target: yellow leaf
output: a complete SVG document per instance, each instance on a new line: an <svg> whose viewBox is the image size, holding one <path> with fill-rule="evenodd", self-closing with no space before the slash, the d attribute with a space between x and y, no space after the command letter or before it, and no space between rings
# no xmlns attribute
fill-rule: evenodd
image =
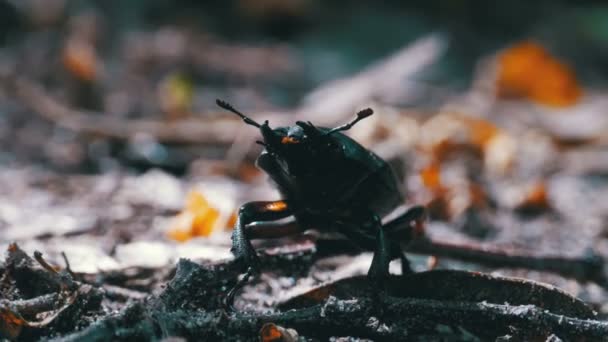
<svg viewBox="0 0 608 342"><path fill-rule="evenodd" d="M170 119L177 119L187 117L190 113L194 96L194 88L192 82L184 75L177 73L172 73L163 79L158 86L158 93L161 107Z"/></svg>

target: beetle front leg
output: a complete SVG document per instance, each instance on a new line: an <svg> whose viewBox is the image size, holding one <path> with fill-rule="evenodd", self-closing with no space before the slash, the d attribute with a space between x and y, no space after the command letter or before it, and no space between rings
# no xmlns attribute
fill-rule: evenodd
<svg viewBox="0 0 608 342"><path fill-rule="evenodd" d="M281 201L257 202L250 202L241 206L239 210L236 225L232 234L232 246L231 251L235 257L235 261L241 263L246 267L251 267L255 272L259 267L259 261L256 253L251 244L250 239L259 237L264 238L264 235L257 236L249 233L248 224L259 221L272 221L281 219L290 216L292 212L286 201Z"/></svg>
<svg viewBox="0 0 608 342"><path fill-rule="evenodd" d="M248 227L248 224L259 221L269 221L278 220L289 216L293 213L286 201L281 201L261 202L250 202L241 206L239 210L236 225L232 234L232 246L231 251L235 257L235 262L248 268L245 274L228 293L224 301L225 310L232 311L232 307L236 292L245 285L251 276L259 271L259 259L250 241L253 238L261 238L276 237L293 233L294 229L287 228L273 227L263 229Z"/></svg>

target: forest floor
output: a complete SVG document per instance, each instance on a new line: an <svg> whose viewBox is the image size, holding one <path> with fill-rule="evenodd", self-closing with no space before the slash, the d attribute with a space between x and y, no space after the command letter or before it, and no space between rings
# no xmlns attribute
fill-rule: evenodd
<svg viewBox="0 0 608 342"><path fill-rule="evenodd" d="M102 11L36 12L33 7L11 9L32 26L0 50L0 250L6 253L0 264L0 339L17 340L51 339L66 341L183 339L187 340L338 341L389 340L608 340L608 201L608 118L605 114L608 96L603 89L582 85L570 67L537 42L518 42L479 60L469 89L457 91L406 80L435 67L445 56L447 39L437 34L424 35L391 54L340 79L313 85L297 49L285 43L242 43L226 40L192 25L158 25L146 30L109 29L110 17ZM269 120L272 127L303 120L332 127L348 121L359 108L372 107L376 113L353 128L348 134L391 164L406 199L401 210L421 203L430 211L423 230L413 231L407 253L415 273L402 276L399 262L391 263L391 276L381 288L365 277L373 254L313 232L296 237L254 242L262 260L262 272L237 293L234 312L227 310L222 301L244 271L232 262L230 234L239 205L248 201L280 199L267 177L253 165L260 150L256 130L215 106L215 98L226 99L259 121ZM273 105L272 96L283 98L286 105Z"/></svg>

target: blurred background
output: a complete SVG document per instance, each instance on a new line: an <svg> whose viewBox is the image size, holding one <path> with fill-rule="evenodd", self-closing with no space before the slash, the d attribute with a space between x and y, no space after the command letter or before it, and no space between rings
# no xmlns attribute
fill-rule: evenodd
<svg viewBox="0 0 608 342"><path fill-rule="evenodd" d="M162 267L182 256L211 259L229 257L229 233L237 207L247 200L272 200L279 196L253 164L260 149L255 143L257 132L214 104L218 97L251 116L277 126L305 119L327 127L347 122L357 110L369 106L377 112L348 133L392 164L408 198L404 205L423 204L430 209L429 235L441 240L492 244L552 255L608 255L608 134L608 5L603 1L422 1L296 0L172 1L0 0L0 246L16 240L27 250L42 249L52 260L65 251L75 271L89 273L133 267ZM594 303L599 310L607 313L605 289L592 283L582 284L554 275L522 270L499 270L502 274L523 276L551 283ZM366 272L369 254L342 271L341 276ZM439 266L473 268L477 266L439 260ZM344 264L343 260L323 270L326 277ZM426 259L419 256L414 267L427 269Z"/></svg>

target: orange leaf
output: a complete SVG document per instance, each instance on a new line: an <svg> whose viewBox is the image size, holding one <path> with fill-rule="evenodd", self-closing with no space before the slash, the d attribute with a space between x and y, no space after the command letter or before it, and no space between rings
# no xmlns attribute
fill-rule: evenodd
<svg viewBox="0 0 608 342"><path fill-rule="evenodd" d="M276 325L272 323L267 323L262 326L262 327L260 331L260 337L262 342L277 342L282 340L282 334L277 325Z"/></svg>
<svg viewBox="0 0 608 342"><path fill-rule="evenodd" d="M441 183L440 166L438 163L432 163L420 171L420 176L424 185L429 189L433 190L437 190L441 187Z"/></svg>
<svg viewBox="0 0 608 342"><path fill-rule="evenodd" d="M547 58L547 53L543 47L535 43L526 41L512 46L503 52L499 57L498 93L500 97L519 96L527 96L530 86L534 81L535 76L534 74L538 66L544 62Z"/></svg>
<svg viewBox="0 0 608 342"><path fill-rule="evenodd" d="M183 210L173 218L167 234L168 237L175 241L182 242L201 236L205 237L210 235L215 231L219 229L232 228L236 222L236 214L232 212L231 206L220 205L216 207L211 204L200 191L193 190L189 193L186 199Z"/></svg>
<svg viewBox="0 0 608 342"><path fill-rule="evenodd" d="M538 182L529 188L519 204L515 208L518 212L533 214L538 213L551 208L549 197L547 193L546 186L543 182Z"/></svg>
<svg viewBox="0 0 608 342"><path fill-rule="evenodd" d="M85 81L93 81L96 77L98 72L97 67L98 63L95 48L89 43L80 39L70 39L65 46L63 52L63 64L68 71L78 78Z"/></svg>
<svg viewBox="0 0 608 342"><path fill-rule="evenodd" d="M191 231L193 236L208 236L212 233L214 226L220 215L218 210L211 208L207 208L209 209L196 213L193 220L192 225Z"/></svg>
<svg viewBox="0 0 608 342"><path fill-rule="evenodd" d="M505 50L498 58L499 67L497 85L497 92L499 97L522 97L547 106L564 107L576 104L582 95L582 91L572 70L553 56L542 46L533 42L526 41L515 45Z"/></svg>
<svg viewBox="0 0 608 342"><path fill-rule="evenodd" d="M227 228L233 228L236 224L238 216L236 212L234 212L230 217L228 220L227 224Z"/></svg>
<svg viewBox="0 0 608 342"><path fill-rule="evenodd" d="M16 252L18 249L18 245L14 242L10 244L8 248L8 252L11 253Z"/></svg>
<svg viewBox="0 0 608 342"><path fill-rule="evenodd" d="M495 136L499 133L499 129L495 125L490 122L486 120L467 117L462 116L462 118L469 128L470 134L471 143L483 149L486 144Z"/></svg>
<svg viewBox="0 0 608 342"><path fill-rule="evenodd" d="M222 215L219 210L211 206L205 197L199 191L193 191L188 194L184 210L177 215L173 220L170 228L167 234L172 239L179 242L183 242L195 237L208 236L214 231Z"/></svg>
<svg viewBox="0 0 608 342"><path fill-rule="evenodd" d="M482 208L487 206L489 201L488 200L488 196L486 192L481 185L474 183L473 183L469 185L469 190L471 199L470 201L470 205L476 208Z"/></svg>
<svg viewBox="0 0 608 342"><path fill-rule="evenodd" d="M186 210L193 212L203 211L209 208L209 203L207 200L200 192L196 191L193 191L188 194L186 202Z"/></svg>
<svg viewBox="0 0 608 342"><path fill-rule="evenodd" d="M539 81L532 84L529 92L529 96L532 100L547 105L557 107L565 107L573 105L577 103L582 94L582 91L576 82L574 74L564 65L557 61L548 61L538 72Z"/></svg>
<svg viewBox="0 0 608 342"><path fill-rule="evenodd" d="M9 339L16 339L19 335L24 326L27 326L27 322L17 314L13 312L7 308L0 308L0 337L5 337Z"/></svg>
<svg viewBox="0 0 608 342"><path fill-rule="evenodd" d="M183 230L173 227L167 232L168 237L175 241L180 242L185 242L191 239L192 235L190 231L188 230Z"/></svg>

